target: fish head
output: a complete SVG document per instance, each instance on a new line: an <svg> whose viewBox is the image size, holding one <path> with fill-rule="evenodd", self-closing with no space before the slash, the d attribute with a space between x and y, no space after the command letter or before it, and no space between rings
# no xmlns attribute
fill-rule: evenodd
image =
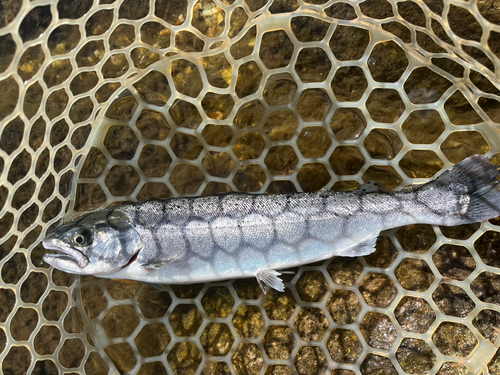
<svg viewBox="0 0 500 375"><path fill-rule="evenodd" d="M115 210L101 210L81 216L62 225L46 236L43 241L44 249L56 251L53 253L46 253L43 258L46 263L65 272L84 275L112 274L124 267L135 257L143 246L139 235L125 213Z"/></svg>

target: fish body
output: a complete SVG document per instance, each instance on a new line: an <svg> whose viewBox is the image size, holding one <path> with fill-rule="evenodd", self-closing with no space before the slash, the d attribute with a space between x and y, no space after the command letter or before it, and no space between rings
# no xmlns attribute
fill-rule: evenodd
<svg viewBox="0 0 500 375"><path fill-rule="evenodd" d="M45 238L44 245L47 249L56 250L57 254L46 254L44 258L46 262L64 271L112 278L137 280L157 284L202 282L255 276L262 286L267 285L278 290L285 289L277 271L338 256L364 256L374 251L377 237L381 231L410 224L423 223L449 226L486 220L500 215L500 197L497 168L482 156L472 156L440 175L437 179L418 188L399 192L336 192L326 191L271 195L257 195L234 193L215 196L158 200L126 204L83 215L57 229Z"/></svg>

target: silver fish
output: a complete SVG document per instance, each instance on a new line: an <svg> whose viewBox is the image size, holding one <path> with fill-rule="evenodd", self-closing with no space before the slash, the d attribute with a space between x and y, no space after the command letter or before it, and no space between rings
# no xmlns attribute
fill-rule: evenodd
<svg viewBox="0 0 500 375"><path fill-rule="evenodd" d="M486 157L475 155L464 160L429 183L408 191L392 192L368 192L362 189L352 192L321 191L313 193L302 193L271 195L257 195L234 193L216 196L154 200L117 206L82 215L63 225L47 236L43 242L44 247L55 252L46 254L43 259L49 264L66 272L110 278L136 280L154 284L194 283L255 276L263 289L268 286L279 291L285 290L278 270L327 259L336 256L363 256L374 252L377 237L380 231L411 224L422 223L450 226L487 220L500 215L500 194L497 167L490 163Z"/></svg>

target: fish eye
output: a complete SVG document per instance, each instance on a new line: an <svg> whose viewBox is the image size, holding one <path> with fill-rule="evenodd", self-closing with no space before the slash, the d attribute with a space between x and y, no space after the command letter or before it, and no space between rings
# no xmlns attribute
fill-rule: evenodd
<svg viewBox="0 0 500 375"><path fill-rule="evenodd" d="M74 233L72 239L73 243L78 246L85 246L89 244L90 237L90 233L86 230L81 230Z"/></svg>
<svg viewBox="0 0 500 375"><path fill-rule="evenodd" d="M84 243L85 241L85 237L80 234L78 234L74 236L74 242L80 245Z"/></svg>

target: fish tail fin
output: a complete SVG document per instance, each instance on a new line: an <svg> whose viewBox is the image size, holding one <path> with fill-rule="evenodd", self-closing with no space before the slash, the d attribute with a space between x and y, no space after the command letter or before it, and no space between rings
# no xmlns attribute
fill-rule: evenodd
<svg viewBox="0 0 500 375"><path fill-rule="evenodd" d="M465 215L470 222L479 222L491 219L500 216L500 193L498 184L498 180L495 183L480 189L479 189L471 195L471 201Z"/></svg>
<svg viewBox="0 0 500 375"><path fill-rule="evenodd" d="M455 165L452 170L447 171L442 174L435 180L422 186L421 189L440 187L453 187L453 185L461 185L466 187L469 200L466 211L462 215L464 222L478 222L491 219L500 215L500 181L496 179L500 174L498 167L491 163L487 157L480 155L475 155L467 158Z"/></svg>

